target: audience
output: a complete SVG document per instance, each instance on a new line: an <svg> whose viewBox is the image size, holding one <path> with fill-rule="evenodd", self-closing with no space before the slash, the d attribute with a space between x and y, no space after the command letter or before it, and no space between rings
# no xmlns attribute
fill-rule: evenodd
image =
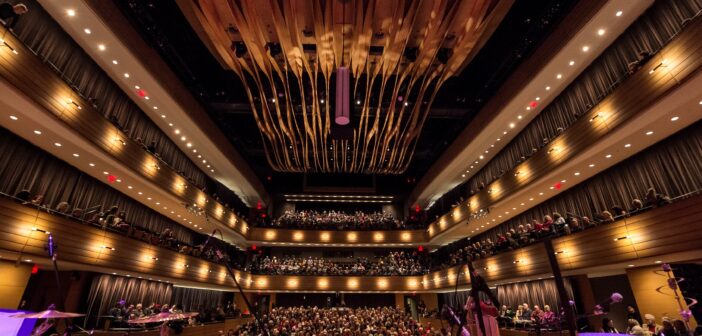
<svg viewBox="0 0 702 336"><path fill-rule="evenodd" d="M311 229L353 230L382 230L405 229L406 225L401 221L396 219L390 214L383 212L377 212L368 214L360 211L350 214L338 211L324 211L320 212L311 210L295 211L288 210L281 216L268 225L265 223L258 223L259 226L268 226L286 228Z"/></svg>
<svg viewBox="0 0 702 336"><path fill-rule="evenodd" d="M376 308L350 308L280 307L271 309L270 314L261 316L262 327L268 329L268 334L273 335L428 335L441 335L441 331L435 328L428 322L424 327L403 310L390 307ZM257 335L261 334L254 322L241 326L233 335Z"/></svg>
<svg viewBox="0 0 702 336"><path fill-rule="evenodd" d="M265 256L264 258L255 260L251 265L251 272L255 274L286 275L364 275L368 276L389 275L419 275L428 273L428 268L424 264L420 255L416 252L397 251L391 252L386 256L380 257L372 260L367 258L356 258L346 262L335 262L315 257L285 257L281 258Z"/></svg>

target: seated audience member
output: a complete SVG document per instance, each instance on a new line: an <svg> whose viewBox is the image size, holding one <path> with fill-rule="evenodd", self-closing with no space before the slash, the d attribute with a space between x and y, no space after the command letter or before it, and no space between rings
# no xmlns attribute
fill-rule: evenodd
<svg viewBox="0 0 702 336"><path fill-rule="evenodd" d="M620 206L619 205L615 205L611 207L611 208L613 215L618 217L619 216L624 216L627 214L625 210Z"/></svg>
<svg viewBox="0 0 702 336"><path fill-rule="evenodd" d="M29 190L25 189L16 193L14 196L17 200L23 204L28 204L30 200L31 194Z"/></svg>
<svg viewBox="0 0 702 336"><path fill-rule="evenodd" d="M635 61L629 63L628 66L628 72L630 75L641 69L646 62L652 58L652 54L648 51L641 51L638 55L638 59Z"/></svg>
<svg viewBox="0 0 702 336"><path fill-rule="evenodd" d="M148 152L153 153L151 154L156 154L156 141L152 141L146 148Z"/></svg>
<svg viewBox="0 0 702 336"><path fill-rule="evenodd" d="M553 212L553 223L554 233L558 234L562 234L566 233L567 224L565 218L557 212Z"/></svg>
<svg viewBox="0 0 702 336"><path fill-rule="evenodd" d="M544 217L544 221L541 225L541 237L545 237L550 235L554 233L554 222L553 218L549 215L545 215Z"/></svg>
<svg viewBox="0 0 702 336"><path fill-rule="evenodd" d="M566 228L566 233L569 234L573 232L578 232L583 230L583 228L580 222L577 217L571 217L568 224Z"/></svg>
<svg viewBox="0 0 702 336"><path fill-rule="evenodd" d="M629 304L626 306L627 312L627 319L633 319L639 323L639 327L642 323L642 319L639 313L633 305Z"/></svg>
<svg viewBox="0 0 702 336"><path fill-rule="evenodd" d="M549 305L544 305L543 314L542 319L544 324L551 324L555 322L555 318L556 318L555 314L551 309Z"/></svg>
<svg viewBox="0 0 702 336"><path fill-rule="evenodd" d="M627 334L631 335L644 336L645 336L644 330L640 326L639 322L634 319L628 319L627 324L628 322Z"/></svg>
<svg viewBox="0 0 702 336"><path fill-rule="evenodd" d="M63 214L67 214L69 210L70 206L68 202L62 201L63 202L58 203L55 209L55 212Z"/></svg>
<svg viewBox="0 0 702 336"><path fill-rule="evenodd" d="M616 334L620 333L615 327L613 322L611 319L607 318L603 318L602 322L602 326L600 330L600 332L607 333L612 333Z"/></svg>
<svg viewBox="0 0 702 336"><path fill-rule="evenodd" d="M522 306L522 315L518 318L522 321L531 321L532 317L532 311L527 303L524 303Z"/></svg>
<svg viewBox="0 0 702 336"><path fill-rule="evenodd" d="M541 323L543 322L543 318L544 312L540 309L539 305L534 305L533 310L531 316L531 320L538 322L536 323Z"/></svg>
<svg viewBox="0 0 702 336"><path fill-rule="evenodd" d="M642 210L644 206L642 201L638 199L633 199L635 200L632 200L631 208L629 212L632 213L634 213Z"/></svg>
<svg viewBox="0 0 702 336"><path fill-rule="evenodd" d="M31 204L35 206L41 207L45 205L43 203L44 201L44 195L38 194L31 199Z"/></svg>
<svg viewBox="0 0 702 336"><path fill-rule="evenodd" d="M690 331L689 331L685 322L679 319L677 319L673 321L673 326L677 336L690 336Z"/></svg>
<svg viewBox="0 0 702 336"><path fill-rule="evenodd" d="M651 314L645 314L644 317L644 325L643 327L646 334L648 336L658 335L662 328L662 326L657 324L655 318L655 316Z"/></svg>
<svg viewBox="0 0 702 336"><path fill-rule="evenodd" d="M18 3L12 6L10 3L2 3L0 6L0 18L2 25L9 29L13 28L16 24L21 16L28 12L28 9L26 5L22 3Z"/></svg>
<svg viewBox="0 0 702 336"><path fill-rule="evenodd" d="M663 206L671 203L670 197L666 195L657 193L653 187L650 187L647 192L645 202L645 206L648 207L652 206L655 207Z"/></svg>
<svg viewBox="0 0 702 336"><path fill-rule="evenodd" d="M581 218L582 222L582 227L585 228L590 228L596 226L596 223L592 221L589 217L588 217L585 216Z"/></svg>
<svg viewBox="0 0 702 336"><path fill-rule="evenodd" d="M610 223L615 221L613 215L608 211L606 210L601 213L601 221L604 223Z"/></svg>
<svg viewBox="0 0 702 336"><path fill-rule="evenodd" d="M661 329L657 335L658 336L665 336L672 335L676 336L676 331L674 328L673 323L669 320L665 318L663 318L662 325Z"/></svg>

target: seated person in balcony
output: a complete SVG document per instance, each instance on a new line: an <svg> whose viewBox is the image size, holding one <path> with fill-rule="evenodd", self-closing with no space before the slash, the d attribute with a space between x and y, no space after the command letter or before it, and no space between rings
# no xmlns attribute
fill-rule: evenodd
<svg viewBox="0 0 702 336"><path fill-rule="evenodd" d="M126 214L124 211L120 211L113 219L112 224L115 228L117 228L121 230L128 230L130 226L129 224L125 222Z"/></svg>
<svg viewBox="0 0 702 336"><path fill-rule="evenodd" d="M607 318L603 318L602 322L602 326L599 332L605 333L616 334L620 333L615 327L613 322L611 319Z"/></svg>
<svg viewBox="0 0 702 336"><path fill-rule="evenodd" d="M642 201L638 199L633 199L635 200L632 200L631 208L629 211L630 213L634 213L642 210L644 206Z"/></svg>
<svg viewBox="0 0 702 336"><path fill-rule="evenodd" d="M20 16L28 12L28 9L26 5L22 3L18 3L12 6L10 3L2 3L0 6L0 18L2 25L9 29L13 28L19 20Z"/></svg>
<svg viewBox="0 0 702 336"><path fill-rule="evenodd" d="M31 199L31 203L32 205L40 207L45 206L43 203L44 201L44 195L38 194Z"/></svg>
<svg viewBox="0 0 702 336"><path fill-rule="evenodd" d="M618 217L619 216L626 216L627 214L627 213L622 207L618 205L615 205L611 207L611 210L614 216Z"/></svg>
<svg viewBox="0 0 702 336"><path fill-rule="evenodd" d="M543 324L547 324L545 325L551 324L555 322L555 314L551 309L549 305L544 305L542 320L543 320Z"/></svg>
<svg viewBox="0 0 702 336"><path fill-rule="evenodd" d="M553 212L553 228L554 233L559 234L566 233L567 224L565 218L557 212Z"/></svg>
<svg viewBox="0 0 702 336"><path fill-rule="evenodd" d="M632 335L640 336L644 336L645 334L638 321L634 319L630 319L626 322L628 323L627 334Z"/></svg>
<svg viewBox="0 0 702 336"><path fill-rule="evenodd" d="M29 190L25 189L16 193L14 197L20 202L23 204L28 204L30 200L31 194L31 193Z"/></svg>
<svg viewBox="0 0 702 336"><path fill-rule="evenodd" d="M58 204L55 209L56 212L63 214L67 214L69 210L70 206L68 202L63 201L59 203Z"/></svg>
<svg viewBox="0 0 702 336"><path fill-rule="evenodd" d="M581 218L582 222L582 227L585 228L589 228L597 225L588 217L585 216Z"/></svg>
<svg viewBox="0 0 702 336"><path fill-rule="evenodd" d="M601 221L604 223L610 223L615 221L613 215L608 211L606 210L602 212L600 216L601 216Z"/></svg>
<svg viewBox="0 0 702 336"><path fill-rule="evenodd" d="M641 51L638 55L638 59L635 61L629 63L628 66L628 72L630 75L641 69L644 64L649 60L651 59L653 55L648 51Z"/></svg>
<svg viewBox="0 0 702 336"><path fill-rule="evenodd" d="M519 244L515 238L516 232L513 228L510 231L506 233L507 247L507 249L512 250L513 250L519 247Z"/></svg>
<svg viewBox="0 0 702 336"><path fill-rule="evenodd" d="M541 310L539 305L534 305L531 316L531 320L536 322L539 323L543 321L543 316L544 312Z"/></svg>
<svg viewBox="0 0 702 336"><path fill-rule="evenodd" d="M521 315L517 315L517 322L522 323L531 323L532 313L532 311L527 303L524 303L521 307Z"/></svg>
<svg viewBox="0 0 702 336"><path fill-rule="evenodd" d="M647 192L645 200L645 207L656 207L665 205L671 203L670 197L666 195L657 193L653 187L650 187Z"/></svg>
<svg viewBox="0 0 702 336"><path fill-rule="evenodd" d="M554 222L553 218L549 215L545 215L544 218L544 222L540 225L542 225L541 232L541 237L545 237L550 235L554 233Z"/></svg>
<svg viewBox="0 0 702 336"><path fill-rule="evenodd" d="M566 228L566 234L569 234L574 232L578 232L582 230L583 230L583 228L579 221L577 217L571 217L568 225Z"/></svg>

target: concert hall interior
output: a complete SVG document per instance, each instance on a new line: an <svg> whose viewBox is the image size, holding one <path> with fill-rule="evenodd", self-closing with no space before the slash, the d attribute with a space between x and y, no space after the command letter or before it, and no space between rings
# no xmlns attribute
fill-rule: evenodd
<svg viewBox="0 0 702 336"><path fill-rule="evenodd" d="M599 333L644 336L702 336L702 168L702 0L0 0L0 335L243 335L554 336Z"/></svg>

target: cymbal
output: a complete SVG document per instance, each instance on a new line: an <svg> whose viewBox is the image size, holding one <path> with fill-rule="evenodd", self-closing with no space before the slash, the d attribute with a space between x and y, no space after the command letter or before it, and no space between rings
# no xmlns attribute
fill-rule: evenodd
<svg viewBox="0 0 702 336"><path fill-rule="evenodd" d="M196 316L200 313L195 312L189 313L175 313L164 312L151 316L133 320L126 321L129 323L137 324L150 323L154 323L175 320L187 319L194 316Z"/></svg>
<svg viewBox="0 0 702 336"><path fill-rule="evenodd" d="M47 319L61 319L86 316L84 314L70 313L50 309L35 313L24 313L12 315L9 317L18 318L24 318Z"/></svg>

